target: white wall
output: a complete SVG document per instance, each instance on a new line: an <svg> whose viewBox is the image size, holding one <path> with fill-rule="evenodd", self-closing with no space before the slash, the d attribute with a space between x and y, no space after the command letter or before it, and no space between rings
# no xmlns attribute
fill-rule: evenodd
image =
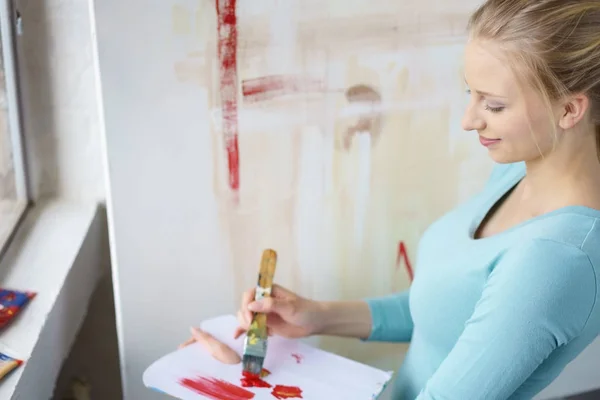
<svg viewBox="0 0 600 400"><path fill-rule="evenodd" d="M25 140L32 195L35 200L54 198L74 203L103 203L105 197L102 152L95 70L92 60L93 53L89 2L80 0L16 0L16 5L23 17L23 34L17 37ZM83 318L86 305L74 321L68 320L74 307L67 299L77 302L90 300L91 292L83 293L80 273L74 273L65 285L64 291L66 300L56 307L58 329L45 331L45 337L39 340L44 343L62 343L83 325L82 336L74 341L74 350L66 361L61 375L59 389L61 393L72 376L84 377L94 382L94 394L120 393L120 382L116 344L116 338L108 243L106 239L106 220L101 209L97 219L85 238L73 238L87 244L88 249L80 254L75 268L101 277L100 284L91 299L92 311L87 319ZM49 359L48 347L35 349L32 360ZM31 377L33 383L48 373L37 370L42 375ZM103 361L100 365L89 354L101 357ZM77 301L72 293L78 293ZM68 326L69 333L62 331ZM44 393L47 399L51 393Z"/></svg>
<svg viewBox="0 0 600 400"><path fill-rule="evenodd" d="M272 99L239 99L240 188L230 188L221 116L215 2L206 0L97 0L94 4L109 176L108 203L119 337L123 357L126 400L163 398L143 387L141 377L146 367L186 338L189 326L214 315L236 312L241 291L255 282L260 254L265 247L275 248L281 256L275 280L305 295L320 298L350 298L387 293L407 287L410 283L404 266L396 267L398 241L405 241L413 261L418 237L434 219L479 189L492 166L483 148L459 127L465 103L462 68L463 33L468 13L478 1L441 2L425 0L411 6L385 0L329 1L239 1L238 80L285 73L308 75L323 82L322 89ZM370 149L357 138L346 151L341 140L351 127L360 122L343 93L348 87L365 83L377 89L387 110L370 127L371 138L379 137ZM405 346L360 343L350 340L315 341L324 348L384 368L396 368L402 357ZM443 183L432 185L434 177Z"/></svg>
<svg viewBox="0 0 600 400"><path fill-rule="evenodd" d="M23 18L23 35L17 37L20 55L19 72L21 79L24 120L23 128L26 134L25 144L28 154L28 171L34 198L58 196L75 200L104 201L103 167L97 103L98 101L92 57L93 53L88 2L79 0L19 0L17 4Z"/></svg>

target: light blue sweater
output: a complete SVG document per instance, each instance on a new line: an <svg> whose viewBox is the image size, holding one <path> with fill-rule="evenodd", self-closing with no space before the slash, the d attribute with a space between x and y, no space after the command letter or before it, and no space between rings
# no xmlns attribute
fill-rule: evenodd
<svg viewBox="0 0 600 400"><path fill-rule="evenodd" d="M523 163L496 166L489 181L481 193L444 216L427 229L419 244L414 280L409 290L385 297L367 299L373 317L373 328L368 341L412 342L394 382L394 400L481 400L530 399L554 380L568 363L596 338L600 331L599 279L600 275L600 211L581 206L570 206L533 218L497 235L475 240L474 232L492 206L526 175Z"/></svg>

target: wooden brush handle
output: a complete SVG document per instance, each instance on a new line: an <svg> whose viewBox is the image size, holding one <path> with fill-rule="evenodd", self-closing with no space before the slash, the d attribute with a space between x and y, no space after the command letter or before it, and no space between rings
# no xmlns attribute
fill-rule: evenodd
<svg viewBox="0 0 600 400"><path fill-rule="evenodd" d="M277 260L277 254L274 250L266 249L263 253L261 261L258 279L255 296L255 300L259 300L266 297L270 297ZM263 313L254 313L252 322L247 335L252 338L259 338L263 340L267 340L267 315Z"/></svg>
<svg viewBox="0 0 600 400"><path fill-rule="evenodd" d="M277 261L277 253L271 249L267 249L263 251L260 267L258 279L258 286L256 292L255 299L259 299L261 298L270 296L271 288L272 288Z"/></svg>

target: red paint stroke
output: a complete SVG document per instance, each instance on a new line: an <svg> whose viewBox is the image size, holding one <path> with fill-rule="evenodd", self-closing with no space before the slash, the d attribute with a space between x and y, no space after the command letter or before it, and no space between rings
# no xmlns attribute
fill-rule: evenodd
<svg viewBox="0 0 600 400"><path fill-rule="evenodd" d="M293 386L276 385L273 389L271 393L274 397L281 400L281 399L298 398L302 398L302 391L300 388Z"/></svg>
<svg viewBox="0 0 600 400"><path fill-rule="evenodd" d="M229 184L232 190L238 191L240 185L239 172L238 122L238 88L237 65L237 27L236 0L216 0L218 39L219 77L222 113L222 130L226 147L229 175Z"/></svg>
<svg viewBox="0 0 600 400"><path fill-rule="evenodd" d="M299 354L294 353L290 355L296 359L296 363L299 364L302 362L303 356Z"/></svg>
<svg viewBox="0 0 600 400"><path fill-rule="evenodd" d="M179 381L180 385L197 393L214 400L245 400L254 398L255 394L245 389L222 380L211 378L198 377L194 379L184 378Z"/></svg>
<svg viewBox="0 0 600 400"><path fill-rule="evenodd" d="M300 76L284 75L273 75L263 77L255 78L242 81L242 92L245 100L252 100L256 101L273 99L273 98L287 94L314 91L323 91L323 85L321 81Z"/></svg>
<svg viewBox="0 0 600 400"><path fill-rule="evenodd" d="M408 256L406 247L404 242L400 241L398 249L398 252L396 265L399 266L401 260L403 259L406 267L407 272L411 281L413 280L413 272L412 265L410 261Z"/></svg>
<svg viewBox="0 0 600 400"><path fill-rule="evenodd" d="M264 376L262 370L260 375L250 373L246 371L243 371L243 376L241 379L241 385L244 387L250 387L271 388L272 385L260 378Z"/></svg>

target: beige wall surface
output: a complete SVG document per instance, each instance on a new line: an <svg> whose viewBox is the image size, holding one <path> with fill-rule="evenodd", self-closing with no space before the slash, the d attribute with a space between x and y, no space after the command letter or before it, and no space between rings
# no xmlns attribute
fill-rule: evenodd
<svg viewBox="0 0 600 400"><path fill-rule="evenodd" d="M277 271L278 281L309 295L347 297L381 294L409 286L407 270L395 268L400 241L405 242L411 258L422 231L435 219L474 192L487 176L491 165L473 134L461 132L460 121L465 103L462 61L466 17L476 2L446 2L442 9L436 1L417 2L410 6L386 1L286 2L237 3L237 82L224 90L220 74L226 56L218 57L219 37L214 1L174 3L171 12L171 46L181 54L172 67L180 84L192 85L207 95L212 159L213 188L219 213L219 228L226 242L237 289L242 290L254 281L256 273L252 260L258 260L262 248L272 247L279 251L282 268ZM239 189L229 186L227 107L228 101L237 103L237 140L239 159ZM229 0L221 1L222 12L237 2Z"/></svg>
<svg viewBox="0 0 600 400"><path fill-rule="evenodd" d="M419 238L430 223L481 188L493 165L473 133L462 131L460 122L467 100L462 69L466 20L478 1L447 1L391 2L386 0L292 1L239 1L228 0L132 1L105 0L94 2L110 187L108 196L116 276L115 289L127 395L136 399L154 395L142 387L141 374L149 364L185 338L189 326L213 315L236 312L241 292L255 283L262 249L274 248L280 256L275 281L304 295L322 299L346 299L390 293L410 286L409 267L418 268L417 247ZM319 346L382 368L396 368L406 346L357 343L349 340L314 340Z"/></svg>

